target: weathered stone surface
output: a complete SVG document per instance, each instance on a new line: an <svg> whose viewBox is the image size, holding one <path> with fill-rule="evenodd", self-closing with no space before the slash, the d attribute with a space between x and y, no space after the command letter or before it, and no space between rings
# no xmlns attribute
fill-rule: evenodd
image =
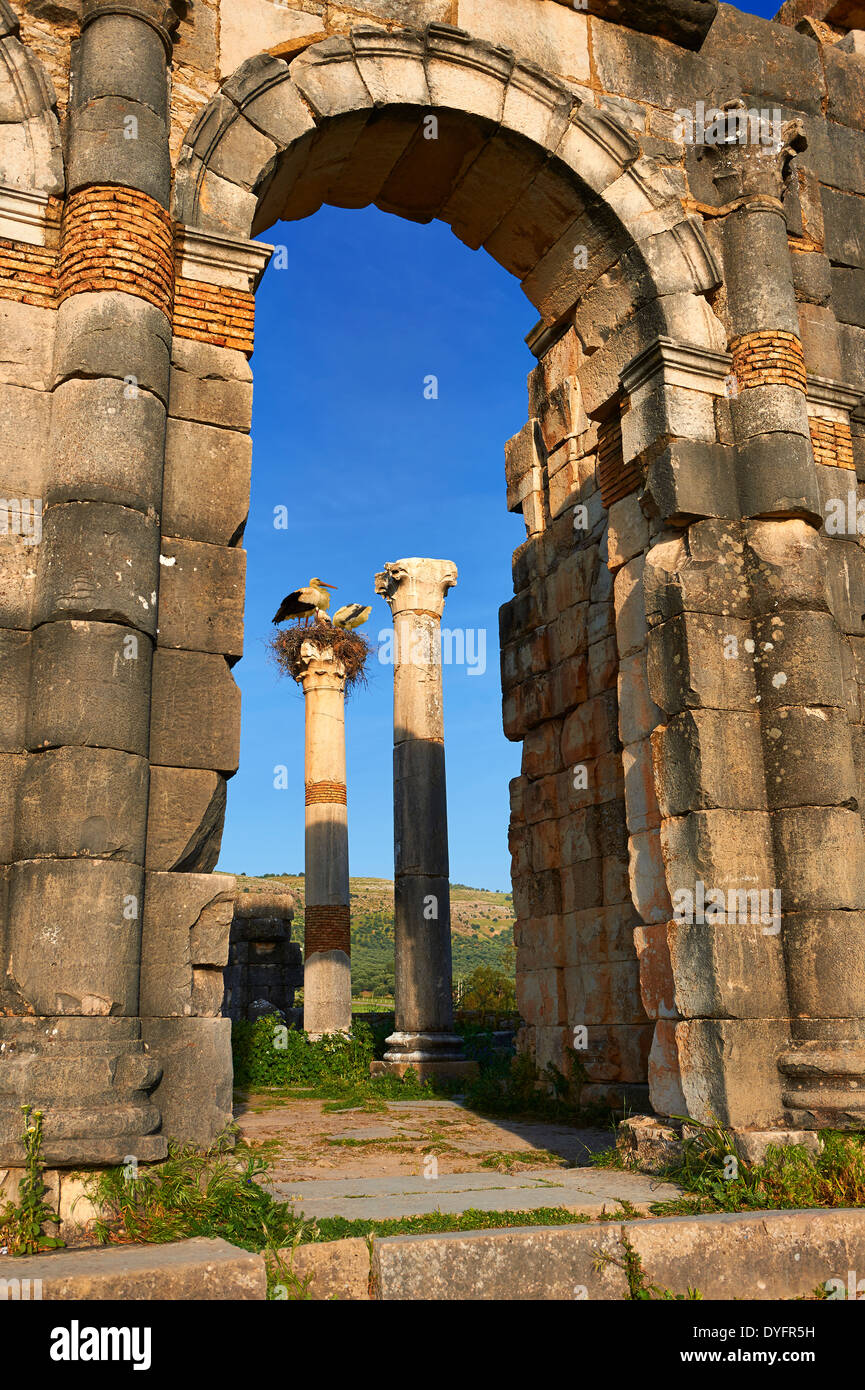
<svg viewBox="0 0 865 1390"><path fill-rule="evenodd" d="M138 955L141 921L143 871L138 866L117 861L74 859L39 859L16 864L11 873L10 892L9 971L37 1015L61 1014L102 1016L135 1014L138 994Z"/></svg>
<svg viewBox="0 0 865 1390"><path fill-rule="evenodd" d="M143 860L148 771L146 758L111 749L70 746L46 750L27 759L19 787L15 831L15 859L28 860L46 857L101 859L141 864Z"/></svg>
<svg viewBox="0 0 865 1390"><path fill-rule="evenodd" d="M158 398L143 389L130 396L122 380L105 378L91 380L69 379L58 386L52 396L52 435L54 451L46 481L45 502L86 501L110 502L146 512L160 507L165 429L165 406ZM81 440L86 439L88 448L82 451Z"/></svg>
<svg viewBox="0 0 865 1390"><path fill-rule="evenodd" d="M281 1252L293 1275L307 1291L308 1296L314 1301L331 1300L367 1300L370 1296L370 1251L365 1239L351 1238L294 1248Z"/></svg>
<svg viewBox="0 0 865 1390"><path fill-rule="evenodd" d="M189 420L240 431L249 430L252 411L252 373L244 353L206 343L174 337L171 350L172 355L169 412L172 421ZM169 423L169 436L175 427Z"/></svg>
<svg viewBox="0 0 865 1390"><path fill-rule="evenodd" d="M0 1279L40 1280L43 1300L97 1301L206 1300L266 1300L267 1275L263 1258L218 1239L200 1237L166 1245L83 1250L0 1261Z"/></svg>
<svg viewBox="0 0 865 1390"><path fill-rule="evenodd" d="M147 872L141 950L141 990L139 1006L142 1017L207 1017L220 1013L223 992L222 970L227 963L230 927L233 916L235 881L231 875Z"/></svg>
<svg viewBox="0 0 865 1390"><path fill-rule="evenodd" d="M762 765L761 723L758 712L696 709L683 712L655 731L652 738L660 811L663 816L681 816L690 811L722 808L760 811L767 804Z"/></svg>
<svg viewBox="0 0 865 1390"><path fill-rule="evenodd" d="M98 293L81 292L66 299L58 311L53 370L54 384L85 376L111 378L124 383L123 400L129 399L129 393L139 390L156 395L165 404L168 399L171 329L165 314L153 305L126 293L105 291Z"/></svg>
<svg viewBox="0 0 865 1390"><path fill-rule="evenodd" d="M219 853L226 806L226 781L217 772L180 768L153 766L151 770L147 830L146 862L148 869L192 873L208 873L215 868Z"/></svg>
<svg viewBox="0 0 865 1390"><path fill-rule="evenodd" d="M243 650L243 609L246 555L241 549L186 539L163 537L160 582L158 643L161 649L173 648L204 653L220 653L230 658L240 658Z"/></svg>
<svg viewBox="0 0 865 1390"><path fill-rule="evenodd" d="M35 750L66 745L114 748L131 753L147 755L152 649L149 637L118 624L65 620L45 624L34 633L32 641L32 664L27 741L28 747Z"/></svg>
<svg viewBox="0 0 865 1390"><path fill-rule="evenodd" d="M229 776L238 769L239 754L240 694L223 657L203 653L157 650L154 656L154 679L150 739L150 762L166 767L205 767Z"/></svg>
<svg viewBox="0 0 865 1390"><path fill-rule="evenodd" d="M159 540L159 528L156 519L128 507L119 507L103 502L75 502L50 506L44 518L38 585L33 614L34 625L67 618L128 625L154 637L156 629Z"/></svg>
<svg viewBox="0 0 865 1390"><path fill-rule="evenodd" d="M720 1123L740 1128L780 1126L783 1120L780 1079L776 1061L787 1044L790 1027L786 1019L766 1019L728 1020L695 1019L675 1025L682 1086L689 1116L706 1124Z"/></svg>
<svg viewBox="0 0 865 1390"><path fill-rule="evenodd" d="M170 420L167 430L162 522L164 535L221 546L239 545L248 514L252 448L249 436L239 432L186 421Z"/></svg>
<svg viewBox="0 0 865 1390"><path fill-rule="evenodd" d="M616 1229L599 1226L520 1230L425 1237L407 1236L391 1237L374 1243L372 1276L376 1299L401 1301L421 1298L542 1301L552 1298L573 1299L575 1286L591 1287L607 1300L627 1297L627 1285L623 1271L618 1265L620 1246ZM614 1262L604 1263L602 1276L596 1273L599 1257L610 1254Z"/></svg>
<svg viewBox="0 0 865 1390"><path fill-rule="evenodd" d="M207 1147L232 1123L232 1094L233 1074L231 1048L231 1020L226 1018L144 1018L141 1022L142 1037L154 1059L162 1069L162 1077L151 1095L162 1116L161 1134L182 1142Z"/></svg>

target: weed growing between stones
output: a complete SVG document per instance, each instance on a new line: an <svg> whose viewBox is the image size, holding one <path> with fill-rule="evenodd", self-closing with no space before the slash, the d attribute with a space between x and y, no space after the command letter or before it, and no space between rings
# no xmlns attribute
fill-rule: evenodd
<svg viewBox="0 0 865 1390"><path fill-rule="evenodd" d="M607 1265L612 1264L624 1271L627 1279L630 1301L702 1301L702 1294L696 1289L688 1288L687 1294L674 1294L669 1290L657 1285L647 1283L643 1269L641 1257L623 1232L620 1238L624 1253L623 1259L618 1259L608 1252L600 1253L595 1262L596 1269L600 1270Z"/></svg>
<svg viewBox="0 0 865 1390"><path fill-rule="evenodd" d="M139 1169L137 1176L131 1178L124 1168L111 1168L93 1176L89 1194L105 1214L93 1225L96 1236L103 1243L164 1243L200 1236L221 1238L250 1251L274 1251L290 1245L302 1233L304 1222L289 1203L277 1201L260 1185L272 1168L270 1146L252 1147L241 1142L231 1151L227 1135L206 1151L170 1143L168 1157L164 1162Z"/></svg>
<svg viewBox="0 0 865 1390"><path fill-rule="evenodd" d="M21 1137L25 1154L24 1175L19 1184L19 1199L17 1204L10 1202L0 1212L0 1251L13 1255L26 1255L62 1247L65 1243L61 1238L43 1234L43 1227L58 1225L57 1215L45 1200L47 1190L44 1180L44 1165L42 1161L42 1113L26 1103L21 1107L24 1119L24 1130Z"/></svg>
<svg viewBox="0 0 865 1390"><path fill-rule="evenodd" d="M762 1163L751 1163L737 1157L732 1177L730 1160L736 1153L733 1136L720 1125L702 1126L699 1136L685 1143L682 1160L666 1168L659 1176L684 1188L686 1195L676 1201L653 1204L653 1216L770 1209L774 1210L865 1206L865 1133L823 1131L821 1152L812 1156L802 1145L788 1146L770 1145Z"/></svg>

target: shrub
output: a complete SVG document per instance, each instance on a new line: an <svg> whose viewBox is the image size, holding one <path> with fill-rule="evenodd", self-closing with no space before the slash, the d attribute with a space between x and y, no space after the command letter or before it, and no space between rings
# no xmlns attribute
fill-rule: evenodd
<svg viewBox="0 0 865 1390"><path fill-rule="evenodd" d="M253 1023L242 1021L234 1023L232 1030L235 1076L237 1085L274 1087L312 1085L331 1080L369 1080L369 1063L373 1059L374 1043L372 1030L362 1021L353 1021L351 1036L327 1035L313 1042L304 1030L286 1029L278 1015L268 1015Z"/></svg>

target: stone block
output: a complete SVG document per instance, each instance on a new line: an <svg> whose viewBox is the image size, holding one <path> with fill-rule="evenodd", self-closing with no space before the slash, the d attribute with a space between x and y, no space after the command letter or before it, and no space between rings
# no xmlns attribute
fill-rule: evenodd
<svg viewBox="0 0 865 1390"><path fill-rule="evenodd" d="M676 1036L676 1023L668 1019L659 1019L656 1023L648 1063L648 1080L652 1107L658 1114L680 1116L688 1113L683 1091Z"/></svg>
<svg viewBox="0 0 865 1390"><path fill-rule="evenodd" d="M785 910L858 909L865 907L865 844L861 817L857 811L842 807L817 807L780 808L774 814L775 856L779 880L783 886ZM815 845L819 845L819 854L814 853Z"/></svg>
<svg viewBox="0 0 865 1390"><path fill-rule="evenodd" d="M746 524L744 531L749 560L748 575L755 612L776 615L783 609L824 610L828 607L826 591L826 545L823 537L804 521L796 519L765 521L753 521Z"/></svg>
<svg viewBox="0 0 865 1390"><path fill-rule="evenodd" d="M537 1026L551 1026L568 1023L567 1005L563 970L554 968L527 972L517 979L517 1005L520 1013L527 1023Z"/></svg>
<svg viewBox="0 0 865 1390"><path fill-rule="evenodd" d="M174 648L204 653L219 653L231 658L240 658L243 650L243 613L246 555L243 550L191 540L163 537L161 560L158 640L160 648Z"/></svg>
<svg viewBox="0 0 865 1390"><path fill-rule="evenodd" d="M751 921L703 922L671 921L666 928L675 988L674 1000L678 1014L686 1018L783 1018L787 1010L787 992L783 942L773 926Z"/></svg>
<svg viewBox="0 0 865 1390"><path fill-rule="evenodd" d="M619 723L620 738L624 746L648 738L663 718L662 713L650 696L645 653L639 651L620 660L618 677Z"/></svg>
<svg viewBox="0 0 865 1390"><path fill-rule="evenodd" d="M810 912L790 912L785 914L783 944L788 970L791 1014L796 1020L801 1036L808 1036L808 1024L816 1019L815 1037L825 1036L825 1019L858 1019L861 1015L861 1002L865 981L865 916L860 912L815 910Z"/></svg>
<svg viewBox="0 0 865 1390"><path fill-rule="evenodd" d="M140 1015L153 1018L214 1016L220 1012L223 992L222 970L228 961L229 938L234 905L234 879L228 875L148 872L147 877L142 937Z"/></svg>
<svg viewBox="0 0 865 1390"><path fill-rule="evenodd" d="M681 816L690 811L720 809L761 810L766 805L760 716L758 712L694 709L676 716L651 735L660 812L664 817Z"/></svg>
<svg viewBox="0 0 865 1390"><path fill-rule="evenodd" d="M861 635L865 629L865 550L854 542L835 538L825 549L830 608L842 632Z"/></svg>
<svg viewBox="0 0 865 1390"><path fill-rule="evenodd" d="M649 924L635 924L633 928L633 941L639 965L639 986L644 1009L647 1015L654 1019L680 1017L675 1006L674 984L668 939L668 923L657 922Z"/></svg>
<svg viewBox="0 0 865 1390"><path fill-rule="evenodd" d="M131 396L121 379L71 379L58 386L52 396L52 450L45 488L46 502L89 501L108 502L142 511L158 511L161 499L165 430L165 404L154 395L142 390ZM86 450L81 447L82 440L88 441Z"/></svg>
<svg viewBox="0 0 865 1390"><path fill-rule="evenodd" d="M9 972L37 1015L135 1015L138 995L138 967L143 871L133 864L116 861L73 859L55 860L41 859L15 864L10 880Z"/></svg>
<svg viewBox="0 0 865 1390"><path fill-rule="evenodd" d="M773 860L769 813L758 811L705 810L662 821L660 836L673 904L677 904L677 894L688 893L693 899L701 882L708 889L772 890L777 886L776 871Z"/></svg>
<svg viewBox="0 0 865 1390"><path fill-rule="evenodd" d="M825 252L832 265L865 268L865 228L862 223L865 206L860 196L829 187L822 190L825 230Z"/></svg>
<svg viewBox="0 0 865 1390"><path fill-rule="evenodd" d="M619 665L618 652L615 637L609 636L600 641L593 643L588 649L587 661L588 681L588 696L594 696L616 688Z"/></svg>
<svg viewBox="0 0 865 1390"><path fill-rule="evenodd" d="M829 613L788 611L759 620L755 625L756 647L760 658L758 668L761 702L765 710L775 710L781 707L799 706L845 708L846 704L838 629Z"/></svg>
<svg viewBox="0 0 865 1390"><path fill-rule="evenodd" d="M589 82L588 24L586 15L563 9L551 0L545 0L529 9L519 0L504 0L492 10L480 0L459 0L456 22L474 36L498 46L511 49L517 56L549 72L585 83Z"/></svg>
<svg viewBox="0 0 865 1390"><path fill-rule="evenodd" d="M172 355L169 406L169 435L173 427L171 422L183 420L194 421L228 430L249 431L252 415L252 373L245 353L189 339L174 338L171 351Z"/></svg>
<svg viewBox="0 0 865 1390"><path fill-rule="evenodd" d="M154 637L156 629L156 597L158 581L159 526L155 516L101 502L85 502L51 505L45 515L38 584L33 613L35 625L66 618L127 625Z"/></svg>
<svg viewBox="0 0 865 1390"><path fill-rule="evenodd" d="M4 628L29 630L32 624L32 608L36 585L36 568L38 552L32 535L10 533L4 536L0 535L0 623ZM34 529L40 525L37 499L27 499L26 512L28 523L32 521Z"/></svg>
<svg viewBox="0 0 865 1390"><path fill-rule="evenodd" d="M75 122L70 125L67 160L67 192L76 192L91 185L112 184L136 189L167 208L171 187L171 171L164 118L144 103L113 95L99 97L77 110ZM134 161L130 159L127 121L133 114L137 123Z"/></svg>
<svg viewBox="0 0 865 1390"><path fill-rule="evenodd" d="M575 967L569 967L564 970L564 984L568 1021L573 1025L642 1024L646 1017L640 994L640 969L637 959L629 961L594 963L586 961Z"/></svg>
<svg viewBox="0 0 865 1390"><path fill-rule="evenodd" d="M701 1123L746 1128L779 1126L784 1119L777 1060L789 1043L789 1024L787 1019L765 1019L731 1020L695 1019L675 1024L676 1042L687 1115Z"/></svg>
<svg viewBox="0 0 865 1390"><path fill-rule="evenodd" d="M280 1252L294 1276L304 1286L311 1301L345 1300L356 1301L369 1299L370 1267L370 1249L364 1238L351 1238L290 1248Z"/></svg>
<svg viewBox="0 0 865 1390"><path fill-rule="evenodd" d="M562 737L562 759L566 766L571 766L616 750L619 746L617 703L613 692L609 691L586 701L564 721Z"/></svg>
<svg viewBox="0 0 865 1390"><path fill-rule="evenodd" d="M620 657L625 658L645 648L647 639L646 613L643 583L645 564L644 555L637 555L616 572L614 589L616 620L616 638Z"/></svg>
<svg viewBox="0 0 865 1390"><path fill-rule="evenodd" d="M753 661L754 643L749 625L738 619L687 613L654 627L648 636L647 671L650 696L663 711L672 716L691 708L708 708L724 710L753 710L757 693Z"/></svg>
<svg viewBox="0 0 865 1390"><path fill-rule="evenodd" d="M614 572L636 556L640 555L648 546L649 538L648 521L640 506L637 494L633 493L627 497L612 504L609 510L608 561L610 570Z"/></svg>
<svg viewBox="0 0 865 1390"><path fill-rule="evenodd" d="M313 42L322 36L324 28L321 16L288 7L276 7L267 0L246 0L245 7L227 6L220 29L219 73L221 77L229 76L243 62L264 49L277 54L283 48L290 53L303 43Z"/></svg>
<svg viewBox="0 0 865 1390"><path fill-rule="evenodd" d="M252 447L250 436L240 432L187 421L169 420L166 443L166 459L162 519L164 535L221 546L233 546L239 543L248 516Z"/></svg>
<svg viewBox="0 0 865 1390"><path fill-rule="evenodd" d="M587 1225L547 1229L539 1228L426 1236L401 1236L376 1241L373 1248L372 1279L377 1298L383 1301L427 1300L546 1301L555 1298L573 1300L575 1287L591 1288L593 1297L618 1301L628 1297L617 1228Z"/></svg>
<svg viewBox="0 0 865 1390"><path fill-rule="evenodd" d="M658 828L660 824L660 814L656 798L651 746L648 738L627 746L623 749L622 760L624 779L624 787L628 829L633 834Z"/></svg>
<svg viewBox="0 0 865 1390"><path fill-rule="evenodd" d="M146 758L108 748L76 747L71 746L46 750L27 759L19 784L15 835L15 859L30 860L46 857L99 859L140 864L143 859L148 789L148 767Z"/></svg>
<svg viewBox="0 0 865 1390"><path fill-rule="evenodd" d="M31 639L29 633L0 628L0 655L4 676L0 698L0 751L7 753L23 752L27 746L27 716L31 662Z"/></svg>
<svg viewBox="0 0 865 1390"><path fill-rule="evenodd" d="M0 432L5 442L2 470L2 492L6 498L40 498L43 494L45 461L48 444L49 418L52 398L46 391L27 389L12 385L1 385L0 390Z"/></svg>
<svg viewBox="0 0 865 1390"><path fill-rule="evenodd" d="M7 865L14 860L14 831L18 786L27 761L26 754L0 753L0 865ZM0 943L2 943L3 928L0 923ZM5 912L1 912L0 917L5 916ZM2 944L0 944L0 954L2 954Z"/></svg>
<svg viewBox="0 0 865 1390"><path fill-rule="evenodd" d="M76 378L112 378L124 384L123 401L129 398L126 393L138 390L155 395L164 405L168 400L171 341L171 327L165 314L147 301L124 292L81 292L67 298L56 313L57 326L53 366L54 385Z"/></svg>
<svg viewBox="0 0 865 1390"><path fill-rule="evenodd" d="M758 16L742 12L732 5L721 5L700 53L701 61L722 63L739 74L736 90L759 94L761 106L773 103L820 114L826 89L820 52L813 40L783 25L769 24Z"/></svg>
<svg viewBox="0 0 865 1390"><path fill-rule="evenodd" d="M595 858L586 862L570 866L563 866L559 873L559 893L552 900L551 910L571 913L602 906L604 899L603 859Z"/></svg>
<svg viewBox="0 0 865 1390"><path fill-rule="evenodd" d="M687 545L682 537L661 538L647 551L644 578L646 613L649 627L688 612L743 619L750 615L748 578L745 567L744 544L740 525L722 520L708 519L696 522L689 527Z"/></svg>
<svg viewBox="0 0 865 1390"><path fill-rule="evenodd" d="M799 302L819 306L828 304L832 290L829 259L818 252L791 252L791 262L795 292Z"/></svg>
<svg viewBox="0 0 865 1390"><path fill-rule="evenodd" d="M31 686L28 714L27 747L36 750L67 745L111 748L147 756L152 650L150 638L118 624L64 620L45 624L33 634Z"/></svg>
<svg viewBox="0 0 865 1390"><path fill-rule="evenodd" d="M52 379L52 337L57 316L51 309L4 299L0 304L0 336L4 344L3 361L0 365L0 383L37 391L50 390Z"/></svg>
<svg viewBox="0 0 865 1390"><path fill-rule="evenodd" d="M204 653L157 650L154 656L154 675L150 738L150 762L162 766L212 769L228 776L237 770L239 760L240 692L223 657Z"/></svg>
<svg viewBox="0 0 865 1390"><path fill-rule="evenodd" d="M681 439L674 442L657 457L648 462L645 481L647 504L657 516L675 524L681 524L697 517L735 518L739 515L734 454L725 444L702 440Z"/></svg>
<svg viewBox="0 0 865 1390"><path fill-rule="evenodd" d="M148 869L190 873L209 873L215 868L219 855L226 805L226 780L216 772L195 769L152 766L147 824L146 863Z"/></svg>
<svg viewBox="0 0 865 1390"><path fill-rule="evenodd" d="M769 807L856 806L858 787L846 714L839 709L789 707L776 710L766 731L765 756L766 791ZM826 768L832 768L831 779L826 776Z"/></svg>
<svg viewBox="0 0 865 1390"><path fill-rule="evenodd" d="M163 1300L184 1301L267 1300L267 1273L263 1256L239 1249L220 1239L198 1238L161 1245L126 1246L55 1252L45 1255L0 1260L0 1278L41 1280L42 1299L79 1302L104 1301L118 1302Z"/></svg>
<svg viewBox="0 0 865 1390"><path fill-rule="evenodd" d="M655 829L631 834L629 838L629 877L631 897L640 916L645 923L662 922L670 919L672 910L660 835Z"/></svg>

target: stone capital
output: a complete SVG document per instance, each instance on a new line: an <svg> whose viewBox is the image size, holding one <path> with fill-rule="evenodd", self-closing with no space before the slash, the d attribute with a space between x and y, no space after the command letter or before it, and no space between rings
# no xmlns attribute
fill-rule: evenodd
<svg viewBox="0 0 865 1390"><path fill-rule="evenodd" d="M82 0L81 32L96 19L108 15L124 15L139 19L155 30L162 39L170 59L172 46L172 36L180 21L180 14L176 6L178 0Z"/></svg>
<svg viewBox="0 0 865 1390"><path fill-rule="evenodd" d="M340 692L344 689L346 674L345 665L336 657L332 647L322 645L312 640L306 640L302 644L298 658L294 665L292 672L295 680L302 685L305 695L318 690L332 690Z"/></svg>
<svg viewBox="0 0 865 1390"><path fill-rule="evenodd" d="M452 561L414 557L385 564L384 572L375 575L375 591L386 599L394 616L404 612L413 612L441 619L447 592L457 584L458 570Z"/></svg>
<svg viewBox="0 0 865 1390"><path fill-rule="evenodd" d="M713 180L725 204L742 198L759 206L761 200L769 200L772 205L779 204L783 197L794 157L808 147L802 121L777 119L773 111L766 112L747 109L741 98L724 104L721 117L715 124L721 128L719 137L712 143L707 142L707 148L714 156L716 167Z"/></svg>

